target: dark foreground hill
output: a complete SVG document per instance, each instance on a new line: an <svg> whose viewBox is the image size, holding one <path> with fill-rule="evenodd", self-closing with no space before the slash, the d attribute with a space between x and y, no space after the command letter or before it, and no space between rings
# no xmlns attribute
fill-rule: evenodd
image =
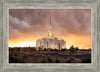
<svg viewBox="0 0 100 72"><path fill-rule="evenodd" d="M10 48L9 51L9 63L91 63L91 51L85 50L81 50L75 51L71 54L69 50L36 50L32 48Z"/></svg>

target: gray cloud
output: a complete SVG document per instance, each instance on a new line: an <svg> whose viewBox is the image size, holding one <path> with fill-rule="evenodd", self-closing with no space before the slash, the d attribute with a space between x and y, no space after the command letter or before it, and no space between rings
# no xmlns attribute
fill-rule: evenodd
<svg viewBox="0 0 100 72"><path fill-rule="evenodd" d="M33 35L35 37L39 35L41 36L45 36L47 35L47 31L49 26L49 22L50 16L51 16L54 33L57 35L55 36L60 35L76 34L81 35L90 35L91 31L91 10L89 9L10 9L9 12L10 16L9 17L9 32L10 38L16 38L22 36L28 36Z"/></svg>

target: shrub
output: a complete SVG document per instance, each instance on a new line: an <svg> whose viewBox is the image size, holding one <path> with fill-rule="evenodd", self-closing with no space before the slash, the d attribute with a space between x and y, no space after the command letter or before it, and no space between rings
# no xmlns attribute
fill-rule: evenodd
<svg viewBox="0 0 100 72"><path fill-rule="evenodd" d="M10 57L9 59L9 63L18 63L18 60Z"/></svg>
<svg viewBox="0 0 100 72"><path fill-rule="evenodd" d="M41 63L46 63L46 61L44 60L42 60Z"/></svg>
<svg viewBox="0 0 100 72"><path fill-rule="evenodd" d="M52 59L49 57L47 58L49 62L52 62Z"/></svg>
<svg viewBox="0 0 100 72"><path fill-rule="evenodd" d="M20 48L18 48L18 51L20 51Z"/></svg>
<svg viewBox="0 0 100 72"><path fill-rule="evenodd" d="M58 49L54 49L54 51L58 51Z"/></svg>
<svg viewBox="0 0 100 72"><path fill-rule="evenodd" d="M41 57L45 58L45 56L43 56Z"/></svg>
<svg viewBox="0 0 100 72"><path fill-rule="evenodd" d="M87 58L88 59L84 59L80 62L83 63L91 63L91 59Z"/></svg>
<svg viewBox="0 0 100 72"><path fill-rule="evenodd" d="M56 60L56 63L59 63L59 60Z"/></svg>
<svg viewBox="0 0 100 72"><path fill-rule="evenodd" d="M14 56L17 56L17 54L14 54Z"/></svg>
<svg viewBox="0 0 100 72"><path fill-rule="evenodd" d="M47 51L46 47L45 49L44 47L44 51Z"/></svg>
<svg viewBox="0 0 100 72"><path fill-rule="evenodd" d="M27 58L26 54L25 56L24 54L23 58Z"/></svg>
<svg viewBox="0 0 100 72"><path fill-rule="evenodd" d="M36 49L34 48L30 48L30 51L36 51Z"/></svg>
<svg viewBox="0 0 100 72"><path fill-rule="evenodd" d="M67 60L66 63L72 63L71 60Z"/></svg>
<svg viewBox="0 0 100 72"><path fill-rule="evenodd" d="M20 63L25 63L23 59L21 59L17 62Z"/></svg>
<svg viewBox="0 0 100 72"><path fill-rule="evenodd" d="M13 62L13 57L10 56L9 59L9 63L13 63L14 61Z"/></svg>

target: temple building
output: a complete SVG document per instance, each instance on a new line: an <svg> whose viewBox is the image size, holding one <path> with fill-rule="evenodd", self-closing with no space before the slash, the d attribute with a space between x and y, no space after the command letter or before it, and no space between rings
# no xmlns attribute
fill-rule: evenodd
<svg viewBox="0 0 100 72"><path fill-rule="evenodd" d="M51 17L50 19L50 23L48 32L48 36L37 40L36 43L36 47L38 47L39 49L39 47L43 49L45 48L48 49L48 48L61 50L61 49L66 48L66 43L63 39L55 37L53 32L53 28L51 22Z"/></svg>

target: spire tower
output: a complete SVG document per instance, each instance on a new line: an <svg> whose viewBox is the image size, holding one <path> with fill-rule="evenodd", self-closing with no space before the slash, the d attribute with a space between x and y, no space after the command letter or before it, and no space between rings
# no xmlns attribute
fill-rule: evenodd
<svg viewBox="0 0 100 72"><path fill-rule="evenodd" d="M50 17L50 21L48 33L48 37L51 37L49 38L54 37L52 24L51 23L51 15Z"/></svg>

